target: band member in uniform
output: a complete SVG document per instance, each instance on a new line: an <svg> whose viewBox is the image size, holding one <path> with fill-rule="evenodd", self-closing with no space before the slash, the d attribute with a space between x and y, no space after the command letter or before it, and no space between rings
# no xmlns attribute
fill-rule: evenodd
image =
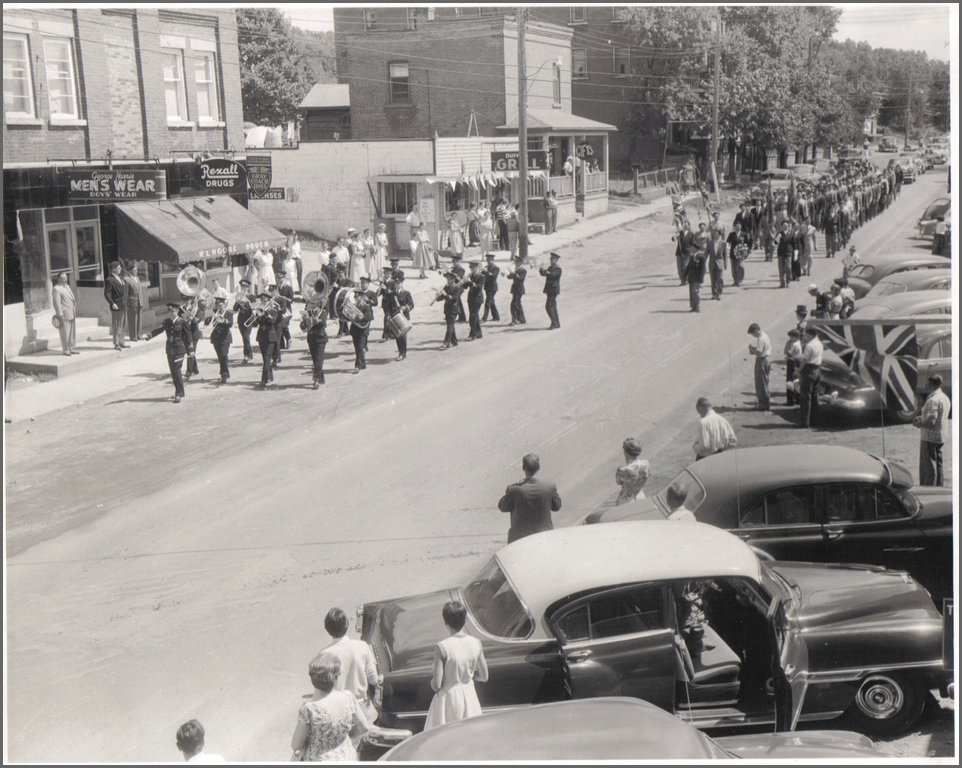
<svg viewBox="0 0 962 768"><path fill-rule="evenodd" d="M365 353L367 349L367 343L370 326L373 316L371 305L372 297L364 291L357 291L355 295L355 305L362 314L362 318L358 321L352 321L350 325L350 334L352 338L355 354L355 374L366 368ZM362 285L364 281L362 277Z"/></svg>
<svg viewBox="0 0 962 768"><path fill-rule="evenodd" d="M462 261L462 257L459 253L452 256L452 264L450 269L456 276L458 281L463 283L465 279L465 270ZM457 321L462 323L466 321L466 316L464 306L459 294L458 305L458 310Z"/></svg>
<svg viewBox="0 0 962 768"><path fill-rule="evenodd" d="M278 285L274 284L269 287L269 297L277 311L276 323L277 327L278 337L272 351L272 367L277 367L282 360L281 349L285 327L289 324L291 313L291 305L287 303L287 298L281 295Z"/></svg>
<svg viewBox="0 0 962 768"><path fill-rule="evenodd" d="M220 371L220 382L225 384L230 376L229 367L229 353L232 340L231 328L233 324L233 314L227 307L228 293L223 289L219 289L214 295L215 303L214 312L210 320L210 333L209 338L218 360Z"/></svg>
<svg viewBox="0 0 962 768"><path fill-rule="evenodd" d="M402 313L409 321L415 305L412 294L404 287L405 276L402 270L395 269L394 272L395 297ZM398 350L398 360L402 360L406 359L408 333L397 337L396 341Z"/></svg>
<svg viewBox="0 0 962 768"><path fill-rule="evenodd" d="M179 403L181 398L185 396L185 391L182 367L185 356L193 357L195 348L188 324L183 319L180 306L175 303L167 303L168 317L164 320L162 325L166 336L166 354L171 375L175 390L173 403Z"/></svg>
<svg viewBox="0 0 962 768"><path fill-rule="evenodd" d="M523 265L524 263L522 257L516 256L513 263L513 268L505 275L511 282L510 292L512 297L509 307L511 318L510 325L526 324L526 321L522 304L522 298L525 293L525 281L527 272Z"/></svg>
<svg viewBox="0 0 962 768"><path fill-rule="evenodd" d="M480 262L472 259L469 263L469 272L466 278L468 289L468 295L467 300L469 316L469 331L468 340L481 339L483 335L480 316L481 308L484 303L484 295L485 275L479 268Z"/></svg>
<svg viewBox="0 0 962 768"><path fill-rule="evenodd" d="M238 329L242 338L243 346L243 361L245 365L253 359L253 354L250 337L252 328L246 324L253 313L249 292L251 285L250 280L242 279L236 292L232 310L236 315Z"/></svg>
<svg viewBox="0 0 962 768"><path fill-rule="evenodd" d="M276 350L280 337L281 312L278 308L278 303L274 297L276 290L272 293L267 292L259 294L259 298L265 302L274 301L261 310L256 322L258 329L256 337L262 356L262 375L259 388L266 388L267 384L273 382L273 369L276 357Z"/></svg>
<svg viewBox="0 0 962 768"><path fill-rule="evenodd" d="M371 316L370 322L373 323L374 311L374 307L377 303L377 298L378 292L372 285L370 277L362 277L360 280L360 289L367 301ZM364 338L365 343L364 348L365 353L369 351L369 343L370 323Z"/></svg>
<svg viewBox="0 0 962 768"><path fill-rule="evenodd" d="M329 339L326 329L328 314L327 306L323 307L317 304L311 303L305 308L305 317L302 323L302 328L307 332L307 342L313 364L313 388L317 389L325 382L323 369L325 349Z"/></svg>
<svg viewBox="0 0 962 768"><path fill-rule="evenodd" d="M183 318L190 331L194 348L196 350L198 342L202 337L202 333L200 327L200 320L203 314L203 309L197 297L193 297L188 302L183 314ZM185 381L189 381L192 375L199 375L199 370L195 354L187 357L186 371L184 377Z"/></svg>
<svg viewBox="0 0 962 768"><path fill-rule="evenodd" d="M390 338L390 334L388 330L388 319L390 315L388 309L389 300L388 295L394 292L395 287L393 281L393 277L395 269L389 265L382 266L382 273L381 284L378 290L378 295L381 296L381 306L383 317L381 342Z"/></svg>
<svg viewBox="0 0 962 768"><path fill-rule="evenodd" d="M457 275L450 271L444 273L447 283L431 302L444 301L444 315L446 326L445 336L441 349L447 349L458 344L455 327L463 287Z"/></svg>
<svg viewBox="0 0 962 768"><path fill-rule="evenodd" d="M495 254L488 252L485 256L487 263L482 272L484 276L484 309L482 320L486 322L489 317L489 312L492 320L496 322L500 321L500 316L495 303L495 296L498 290L497 279L500 273L500 269L495 263Z"/></svg>
<svg viewBox="0 0 962 768"><path fill-rule="evenodd" d="M290 277L286 272L282 271L278 276L279 281L278 290L278 294L286 300L286 305L284 314L286 318L282 324L282 335L279 347L288 351L292 345L292 338L290 330L290 323L292 315L292 310L294 302L294 292ZM278 363L280 360L280 356L278 356Z"/></svg>
<svg viewBox="0 0 962 768"><path fill-rule="evenodd" d="M543 291L547 298L545 308L551 322L549 329L560 329L560 321L557 308L557 297L560 293L560 281L562 274L562 268L557 264L561 257L556 252L551 252L549 265L540 267L539 272L545 279Z"/></svg>

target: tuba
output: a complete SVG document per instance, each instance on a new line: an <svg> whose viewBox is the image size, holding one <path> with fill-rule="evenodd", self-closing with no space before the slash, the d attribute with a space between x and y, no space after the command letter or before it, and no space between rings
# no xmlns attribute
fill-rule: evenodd
<svg viewBox="0 0 962 768"><path fill-rule="evenodd" d="M307 303L323 304L326 303L330 287L328 278L322 271L313 271L304 276L302 288L302 295Z"/></svg>
<svg viewBox="0 0 962 768"><path fill-rule="evenodd" d="M176 286L179 292L184 296L190 298L196 297L204 290L206 279L205 273L194 265L188 265L181 270L176 279Z"/></svg>
<svg viewBox="0 0 962 768"><path fill-rule="evenodd" d="M335 313L339 319L362 326L367 324L364 320L364 313L356 306L354 294L361 292L354 288L349 286L340 288L337 293L335 299Z"/></svg>

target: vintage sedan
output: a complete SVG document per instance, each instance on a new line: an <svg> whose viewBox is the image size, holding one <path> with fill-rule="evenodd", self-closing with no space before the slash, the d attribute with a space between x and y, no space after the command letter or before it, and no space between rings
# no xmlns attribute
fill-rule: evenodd
<svg viewBox="0 0 962 768"><path fill-rule="evenodd" d="M893 423L910 423L917 413L916 409L888 408L881 394L872 382L857 374L831 350L826 350L823 355L818 387L820 408L836 408L854 411L873 411L880 414L884 411L886 418ZM916 338L919 348L917 383L921 391L931 375L938 374L943 377L943 388L951 397L953 344L951 324L947 323L936 325L916 325Z"/></svg>
<svg viewBox="0 0 962 768"><path fill-rule="evenodd" d="M951 291L951 268L924 270L897 273L878 282L861 301L869 300L883 296L888 296L917 291L940 289L946 291Z"/></svg>
<svg viewBox="0 0 962 768"><path fill-rule="evenodd" d="M916 251L911 253L895 253L866 257L848 273L848 285L853 290L856 299L861 298L867 294L876 283L889 276L900 273L925 269L943 269L947 266L944 258L927 254L921 254Z"/></svg>
<svg viewBox="0 0 962 768"><path fill-rule="evenodd" d="M649 703L631 697L605 697L551 703L498 712L453 723L418 734L396 746L381 759L385 761L427 762L480 761L539 761L776 759L781 760L850 759L877 759L885 757L867 736L845 731L815 731L728 736L714 739Z"/></svg>
<svg viewBox="0 0 962 768"><path fill-rule="evenodd" d="M951 207L951 200L945 197L941 197L932 202L923 212L917 224L919 233L919 237L926 239L934 235L937 223L940 219L944 220Z"/></svg>
<svg viewBox="0 0 962 768"><path fill-rule="evenodd" d="M710 525L663 520L566 527L529 536L501 548L469 583L423 595L367 603L358 608L360 636L372 646L384 681L380 723L421 730L433 693L430 685L434 645L447 634L440 612L446 601L459 600L468 608L466 631L481 640L489 669L488 681L475 684L485 712L523 705L613 695L644 699L700 728L774 723L777 730L791 730L799 720L828 720L848 713L855 731L893 734L911 726L920 716L928 689L947 690L950 677L942 663L943 620L927 592L907 574L870 566L766 562L736 536ZM700 594L705 618L703 651L692 653L680 633L695 591Z"/></svg>
<svg viewBox="0 0 962 768"><path fill-rule="evenodd" d="M914 486L912 473L901 463L842 446L788 445L731 450L697 461L678 474L668 486L685 492L685 505L699 521L721 527L777 560L866 563L908 571L939 599L951 596L953 555L952 489ZM671 512L666 489L658 494L629 504L597 510L586 516L583 523L665 518Z"/></svg>
<svg viewBox="0 0 962 768"><path fill-rule="evenodd" d="M856 302L851 318L863 320L872 319L876 320L936 316L952 316L952 293L943 289L930 289L888 296L865 297Z"/></svg>

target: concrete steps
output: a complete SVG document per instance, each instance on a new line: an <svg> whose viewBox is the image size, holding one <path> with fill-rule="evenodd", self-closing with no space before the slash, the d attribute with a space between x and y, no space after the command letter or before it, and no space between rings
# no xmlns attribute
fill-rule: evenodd
<svg viewBox="0 0 962 768"><path fill-rule="evenodd" d="M109 329L94 325L93 329L81 333L78 327L77 350L79 354L67 356L62 353L58 337L53 346L31 354L21 355L6 359L7 371L23 374L59 378L91 369L114 362L121 356L128 357L151 352L161 355L165 339L162 334L148 341L132 342L128 340L128 349L119 351L114 349L112 338L109 334Z"/></svg>

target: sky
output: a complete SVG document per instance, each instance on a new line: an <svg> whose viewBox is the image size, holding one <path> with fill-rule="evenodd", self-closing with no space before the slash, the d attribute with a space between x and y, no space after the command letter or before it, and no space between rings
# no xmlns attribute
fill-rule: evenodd
<svg viewBox="0 0 962 768"><path fill-rule="evenodd" d="M949 34L950 4L900 4L836 4L843 12L835 37L839 42L847 39L866 42L874 47L880 47L924 51L931 59L950 60ZM282 7L296 27L319 31L333 31L332 9L318 4L287 4Z"/></svg>

